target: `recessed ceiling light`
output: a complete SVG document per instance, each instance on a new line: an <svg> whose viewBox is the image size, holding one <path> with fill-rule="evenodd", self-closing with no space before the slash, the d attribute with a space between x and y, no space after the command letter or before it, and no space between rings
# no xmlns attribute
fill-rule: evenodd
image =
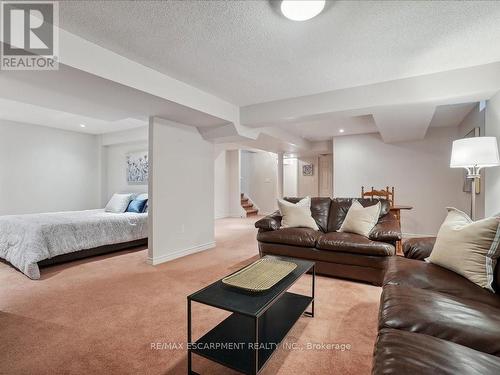
<svg viewBox="0 0 500 375"><path fill-rule="evenodd" d="M318 15L324 9L325 5L325 0L283 0L281 3L281 10L284 16L292 20L297 21L303 21L308 20Z"/></svg>
<svg viewBox="0 0 500 375"><path fill-rule="evenodd" d="M344 133L344 129L339 129L339 133Z"/></svg>
<svg viewBox="0 0 500 375"><path fill-rule="evenodd" d="M81 128L85 128L87 126L84 124L80 124L80 125Z"/></svg>

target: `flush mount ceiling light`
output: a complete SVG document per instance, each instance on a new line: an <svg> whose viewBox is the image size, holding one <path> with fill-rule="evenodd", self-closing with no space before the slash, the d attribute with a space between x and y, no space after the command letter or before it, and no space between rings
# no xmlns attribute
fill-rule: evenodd
<svg viewBox="0 0 500 375"><path fill-rule="evenodd" d="M339 133L344 133L344 129L339 129Z"/></svg>
<svg viewBox="0 0 500 375"><path fill-rule="evenodd" d="M80 124L80 125L81 128L85 128L87 126L84 124Z"/></svg>
<svg viewBox="0 0 500 375"><path fill-rule="evenodd" d="M325 5L325 0L283 0L281 3L281 11L286 18L296 21L303 21L308 20L318 15L324 9Z"/></svg>

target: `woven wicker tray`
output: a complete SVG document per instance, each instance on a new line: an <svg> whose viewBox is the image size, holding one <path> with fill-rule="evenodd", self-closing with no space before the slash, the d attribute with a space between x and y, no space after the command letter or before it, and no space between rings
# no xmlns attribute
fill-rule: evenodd
<svg viewBox="0 0 500 375"><path fill-rule="evenodd" d="M255 262L241 270L221 280L223 284L250 292L263 292L269 289L285 277L297 267L296 263L274 259L263 258Z"/></svg>

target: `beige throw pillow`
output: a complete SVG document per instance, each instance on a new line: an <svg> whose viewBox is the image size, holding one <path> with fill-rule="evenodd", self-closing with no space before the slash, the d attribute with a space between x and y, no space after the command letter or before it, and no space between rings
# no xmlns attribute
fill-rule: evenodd
<svg viewBox="0 0 500 375"><path fill-rule="evenodd" d="M500 218L492 217L474 222L463 212L454 208L448 208L448 215L439 230L435 244L430 256L426 260L455 272L486 289L494 291L492 286L495 266L500 253Z"/></svg>
<svg viewBox="0 0 500 375"><path fill-rule="evenodd" d="M290 227L303 227L310 228L315 230L319 230L318 226L311 214L311 201L310 197L306 197L301 200L295 204L278 198L278 204L280 212L282 216L281 226L285 228Z"/></svg>
<svg viewBox="0 0 500 375"><path fill-rule="evenodd" d="M368 237L370 232L377 223L379 218L381 207L380 201L376 204L365 208L356 200L353 200L352 204L338 232L347 232L359 234Z"/></svg>

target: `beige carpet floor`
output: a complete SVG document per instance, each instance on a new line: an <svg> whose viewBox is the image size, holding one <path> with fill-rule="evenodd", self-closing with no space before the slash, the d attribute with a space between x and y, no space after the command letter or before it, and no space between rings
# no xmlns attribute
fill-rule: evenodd
<svg viewBox="0 0 500 375"><path fill-rule="evenodd" d="M42 280L32 281L6 264L0 264L0 374L185 374L187 369L186 350L186 296L229 273L255 260L258 256L254 219L218 219L216 226L217 247L154 267L146 264L147 250L126 251L42 269ZM317 276L316 317L301 317L286 339L287 347L280 348L265 368L264 374L370 374L373 345L376 337L378 304L381 289L370 285ZM195 339L224 318L227 314L210 307L194 304L193 309ZM233 374L234 372L194 355L193 369L203 374ZM310 276L306 275L295 287L306 293L310 287ZM337 348L334 344L346 344Z"/></svg>

